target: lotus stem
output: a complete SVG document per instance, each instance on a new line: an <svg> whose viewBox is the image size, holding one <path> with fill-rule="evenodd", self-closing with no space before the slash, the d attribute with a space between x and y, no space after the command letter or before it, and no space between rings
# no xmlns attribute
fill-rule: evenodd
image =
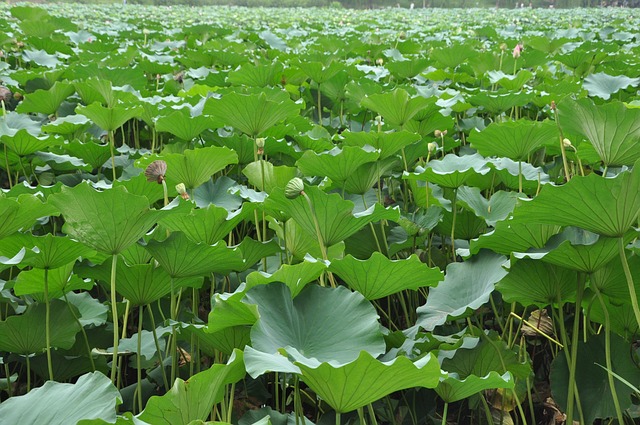
<svg viewBox="0 0 640 425"><path fill-rule="evenodd" d="M625 424L618 398L613 375L613 368L611 360L610 322L610 319L608 311L602 295L596 285L591 285L602 307L605 321L605 359L607 367L607 375L611 393L619 425L620 424Z"/></svg>
<svg viewBox="0 0 640 425"><path fill-rule="evenodd" d="M321 91L320 89L321 83L318 83L317 101L318 109L318 122L321 126L322 124L322 112L321 95Z"/></svg>
<svg viewBox="0 0 640 425"><path fill-rule="evenodd" d="M26 355L27 377L27 393L32 390L31 389L31 368L30 355ZM12 395L11 384L11 380L9 372L8 363L4 363L5 369L5 373L7 377L7 384L8 382L7 390L10 398Z"/></svg>
<svg viewBox="0 0 640 425"><path fill-rule="evenodd" d="M521 194L523 191L523 183L522 164L522 160L518 161L518 170L519 174L518 176L519 182L518 180L519 186L519 193Z"/></svg>
<svg viewBox="0 0 640 425"><path fill-rule="evenodd" d="M162 373L163 381L165 386L165 390L167 391L171 388L169 386L163 359L162 352L160 348L158 337L157 335L155 319L153 314L152 307L147 303L147 308L149 311L150 318L152 326L152 332L160 366Z"/></svg>
<svg viewBox="0 0 640 425"><path fill-rule="evenodd" d="M577 353L579 334L580 316L582 308L582 300L584 292L584 277L582 273L578 273L577 282L576 308L573 326L571 346L571 359L569 373L569 386L567 398L567 423L572 424L573 422L575 391L576 387L575 382L577 363Z"/></svg>
<svg viewBox="0 0 640 425"><path fill-rule="evenodd" d="M227 423L232 423L232 418L233 406L235 391L235 382L231 384L231 388L229 392L229 399L227 413Z"/></svg>
<svg viewBox="0 0 640 425"><path fill-rule="evenodd" d="M449 402L445 402L444 408L443 411L442 420L441 424L444 425L446 425L447 421L448 407Z"/></svg>
<svg viewBox="0 0 640 425"><path fill-rule="evenodd" d="M115 155L115 136L113 131L109 131L108 133L110 150L112 169L112 177L113 177L112 181L115 182L116 180L116 176Z"/></svg>
<svg viewBox="0 0 640 425"><path fill-rule="evenodd" d="M625 243L623 237L619 237L618 241L619 253L620 258L626 279L631 298L631 302L634 314L639 327L640 327L640 308L638 304L637 296L633 279L626 256L625 249Z"/></svg>
<svg viewBox="0 0 640 425"><path fill-rule="evenodd" d="M11 172L9 163L8 159L7 146L5 143L4 145L5 165L7 173L8 182L9 184L9 188L12 188L13 186L11 178Z"/></svg>
<svg viewBox="0 0 640 425"><path fill-rule="evenodd" d="M452 212L453 216L452 220L451 237L451 241L452 255L453 263L457 261L456 257L455 244L455 229L457 213L457 193L458 189L455 187L454 191L452 203Z"/></svg>
<svg viewBox="0 0 640 425"><path fill-rule="evenodd" d="M372 425L378 425L377 422L374 409L372 404L371 403L367 405L370 420Z"/></svg>
<svg viewBox="0 0 640 425"><path fill-rule="evenodd" d="M335 425L341 425L341 416L340 412L335 411Z"/></svg>
<svg viewBox="0 0 640 425"><path fill-rule="evenodd" d="M92 371L95 371L96 369L88 339L86 332L84 328L81 324L79 319L70 304L68 298L66 294L62 294L68 307L76 322L80 328L81 333L82 333L85 345L90 362L91 363Z"/></svg>
<svg viewBox="0 0 640 425"><path fill-rule="evenodd" d="M319 244L323 260L328 261L328 257L325 243L322 236L317 218L312 201L306 193L303 190L300 194L305 198L309 207L314 224L316 232L317 239ZM335 280L331 272L327 272L331 285L334 289L336 286Z"/></svg>
<svg viewBox="0 0 640 425"><path fill-rule="evenodd" d="M141 331L142 333L143 313L144 310L142 306L139 306L139 315L138 330L136 363L137 373L137 389L136 387L138 406L138 413L142 412L143 408L142 391L142 383L141 360L141 352L142 338ZM160 367L163 367L161 363Z"/></svg>
<svg viewBox="0 0 640 425"><path fill-rule="evenodd" d="M118 354L119 332L118 314L117 310L116 291L116 275L118 254L113 254L112 257L111 276L110 281L110 292L113 322L114 329L113 332L113 348L111 372L110 377L113 384L116 385L116 372L118 368Z"/></svg>
<svg viewBox="0 0 640 425"><path fill-rule="evenodd" d="M50 319L50 302L49 298L48 277L49 268L44 268L44 286L45 308L45 331L46 351L49 380L53 381L54 380L52 364L51 351Z"/></svg>

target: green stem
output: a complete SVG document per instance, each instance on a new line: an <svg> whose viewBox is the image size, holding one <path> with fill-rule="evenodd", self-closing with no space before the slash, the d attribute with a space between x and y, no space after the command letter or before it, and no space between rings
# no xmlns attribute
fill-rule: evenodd
<svg viewBox="0 0 640 425"><path fill-rule="evenodd" d="M93 371L97 370L96 369L91 350L85 328L81 324L78 317L73 309L72 309L66 294L63 294L65 301L68 306L70 311L79 327L82 334L87 352L91 365Z"/></svg>
<svg viewBox="0 0 640 425"><path fill-rule="evenodd" d="M446 425L447 421L448 407L449 402L445 402L444 408L443 412L441 425Z"/></svg>
<svg viewBox="0 0 640 425"><path fill-rule="evenodd" d="M32 390L31 389L31 369L30 356L28 355L26 356L27 374L27 393ZM12 395L11 385L11 381L9 373L8 365L9 364L5 363L5 370L7 375L8 383L8 389L9 397L13 396Z"/></svg>
<svg viewBox="0 0 640 425"><path fill-rule="evenodd" d="M49 380L53 381L54 380L52 364L51 351L50 319L50 302L49 297L48 276L49 271L46 267L44 270L44 292L46 313L45 320L45 331L46 349L48 372L49 376Z"/></svg>
<svg viewBox="0 0 640 425"><path fill-rule="evenodd" d="M227 423L232 423L232 418L233 406L235 391L235 383L231 383L231 388L229 394L229 400L227 412Z"/></svg>
<svg viewBox="0 0 640 425"><path fill-rule="evenodd" d="M116 176L115 155L115 138L113 130L108 132L110 151L112 167L112 174L113 180L111 181L115 182L116 180Z"/></svg>
<svg viewBox="0 0 640 425"><path fill-rule="evenodd" d="M316 232L317 239L319 244L323 260L328 261L328 257L325 244L322 236L317 218L312 201L306 193L302 190L301 194L305 199L309 207L314 224ZM332 272L327 272L331 284L335 289L336 285Z"/></svg>
<svg viewBox="0 0 640 425"><path fill-rule="evenodd" d="M318 122L321 126L322 124L322 113L321 96L321 92L320 88L321 84L319 82L318 84L317 102L318 106Z"/></svg>
<svg viewBox="0 0 640 425"><path fill-rule="evenodd" d="M142 330L143 318L143 308L141 305L139 308L138 337L137 340L137 353L136 357L137 377L137 389L136 387L137 394L138 408L138 412L142 412L143 408L142 391L142 378L141 355L142 336L141 334Z"/></svg>
<svg viewBox="0 0 640 425"><path fill-rule="evenodd" d="M626 256L625 249L625 243L623 237L620 237L618 240L619 254L622 265L627 283L630 294L633 311L638 325L640 328L640 308L638 305L638 300L633 279Z"/></svg>
<svg viewBox="0 0 640 425"><path fill-rule="evenodd" d="M169 203L168 196L168 190L167 185L165 179L162 179L163 192L164 198L164 204L165 208Z"/></svg>
<svg viewBox="0 0 640 425"><path fill-rule="evenodd" d="M372 404L371 403L367 405L369 417L372 425L378 425L374 409Z"/></svg>
<svg viewBox="0 0 640 425"><path fill-rule="evenodd" d="M455 239L455 229L457 213L457 188L455 188L452 203L452 212L453 216L452 221L451 238L451 242L452 254L453 262L456 262Z"/></svg>
<svg viewBox="0 0 640 425"><path fill-rule="evenodd" d="M150 317L152 326L152 332L157 353L160 367L162 372L163 380L165 387L165 391L167 391L171 388L169 386L163 359L162 352L160 348L159 342L156 330L155 320L151 306L147 305L149 312Z"/></svg>
<svg viewBox="0 0 640 425"><path fill-rule="evenodd" d="M611 393L613 400L619 425L625 423L623 417L622 410L619 403L613 375L613 368L611 358L610 326L610 319L607 307L599 290L596 285L591 285L601 305L603 311L605 322L605 351L607 370L607 375Z"/></svg>
<svg viewBox="0 0 640 425"><path fill-rule="evenodd" d="M579 334L580 315L582 309L581 305L584 291L584 277L582 273L579 272L577 280L576 308L572 333L571 350L571 360L569 374L569 386L567 400L567 423L573 424L574 402L576 385L572 385L575 381L577 362L577 353Z"/></svg>
<svg viewBox="0 0 640 425"><path fill-rule="evenodd" d="M178 364L176 352L177 352L177 340L176 342L177 333L174 325L172 322L171 327L171 341L169 345L169 354L171 357L171 386L175 381ZM173 276L170 282L171 289L170 304L170 318L174 323L176 319L175 313L177 301L176 296Z"/></svg>
<svg viewBox="0 0 640 425"><path fill-rule="evenodd" d="M335 425L341 425L341 416L340 412L335 411Z"/></svg>
<svg viewBox="0 0 640 425"><path fill-rule="evenodd" d="M11 172L8 159L7 146L5 143L4 145L5 165L7 173L8 182L9 184L9 188L12 188L13 186L11 178Z"/></svg>
<svg viewBox="0 0 640 425"><path fill-rule="evenodd" d="M522 163L521 159L518 163L518 167L519 175L518 174L519 180L519 193L522 193L523 189L523 180L522 167Z"/></svg>
<svg viewBox="0 0 640 425"><path fill-rule="evenodd" d="M118 255L113 253L112 258L112 262L110 284L110 292L113 321L113 348L111 372L110 376L112 383L116 384L116 372L118 369L118 354L119 332L116 293L116 274Z"/></svg>

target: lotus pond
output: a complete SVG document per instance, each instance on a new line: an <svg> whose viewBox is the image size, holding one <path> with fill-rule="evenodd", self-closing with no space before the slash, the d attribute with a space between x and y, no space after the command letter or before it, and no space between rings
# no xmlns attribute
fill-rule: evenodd
<svg viewBox="0 0 640 425"><path fill-rule="evenodd" d="M632 10L388 10L99 7L60 4L42 8L2 5L0 24L0 424L240 424L479 424L638 423L640 374L636 340L640 322L638 216L640 208L640 14Z"/></svg>

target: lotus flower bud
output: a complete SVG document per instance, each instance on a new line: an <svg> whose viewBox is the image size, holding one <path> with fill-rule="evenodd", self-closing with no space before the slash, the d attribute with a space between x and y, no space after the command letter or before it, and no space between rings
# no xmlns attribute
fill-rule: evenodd
<svg viewBox="0 0 640 425"><path fill-rule="evenodd" d="M295 177L290 180L287 184L285 188L285 196L290 199L294 199L301 195L304 190L304 182L299 177Z"/></svg>
<svg viewBox="0 0 640 425"><path fill-rule="evenodd" d="M398 38L401 40L407 39L406 38L406 33L403 31L402 30L399 34Z"/></svg>
<svg viewBox="0 0 640 425"><path fill-rule="evenodd" d="M184 184L185 183L180 183L175 186L176 190L178 193L182 198L182 199L186 201L189 200L189 196L187 192L186 187Z"/></svg>
<svg viewBox="0 0 640 425"><path fill-rule="evenodd" d="M158 160L151 162L147 167L144 172L147 181L152 182L156 182L161 185L164 180L166 172L167 166L166 162L162 160Z"/></svg>
<svg viewBox="0 0 640 425"><path fill-rule="evenodd" d="M144 28L143 31L142 31L144 35L148 35L150 34L150 30L146 28Z"/></svg>
<svg viewBox="0 0 640 425"><path fill-rule="evenodd" d="M434 132L435 137L437 138L441 138L443 134L441 130L436 129Z"/></svg>
<svg viewBox="0 0 640 425"><path fill-rule="evenodd" d="M568 138L564 138L562 141L564 147L567 148L572 148L573 146L571 142Z"/></svg>
<svg viewBox="0 0 640 425"><path fill-rule="evenodd" d="M523 51L523 45L520 43L518 43L514 48L512 54L513 54L513 58L517 59L518 58L521 56L521 52Z"/></svg>
<svg viewBox="0 0 640 425"><path fill-rule="evenodd" d="M255 142L257 149L257 154L260 155L264 154L265 138L257 138L256 137Z"/></svg>
<svg viewBox="0 0 640 425"><path fill-rule="evenodd" d="M505 43L501 43L500 46L499 46L502 51L506 51L507 49L507 44Z"/></svg>
<svg viewBox="0 0 640 425"><path fill-rule="evenodd" d="M436 151L438 147L438 144L434 142L430 142L429 144L428 142L428 151L430 154Z"/></svg>
<svg viewBox="0 0 640 425"><path fill-rule="evenodd" d="M381 66L384 64L384 60L382 58L378 58L377 60L376 58L376 65Z"/></svg>

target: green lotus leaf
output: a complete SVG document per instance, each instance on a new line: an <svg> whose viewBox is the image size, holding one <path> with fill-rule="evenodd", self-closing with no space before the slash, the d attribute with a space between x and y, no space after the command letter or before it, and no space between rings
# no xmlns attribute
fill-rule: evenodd
<svg viewBox="0 0 640 425"><path fill-rule="evenodd" d="M556 125L550 121L538 122L532 121L518 120L491 124L481 131L472 131L468 139L472 147L485 157L492 156L497 156L506 157L516 161L525 161L530 153L547 143L558 139L558 131Z"/></svg>
<svg viewBox="0 0 640 425"><path fill-rule="evenodd" d="M489 71L487 75L491 84L497 84L507 90L512 91L518 91L522 89L524 85L532 79L535 75L530 71L525 69L519 71L514 75L505 74L504 72L500 71Z"/></svg>
<svg viewBox="0 0 640 425"><path fill-rule="evenodd" d="M64 144L64 139L57 136L35 136L31 134L25 129L21 129L11 136L6 135L0 136L0 142L1 142L18 155L23 156L29 155L39 151L43 151L52 146Z"/></svg>
<svg viewBox="0 0 640 425"><path fill-rule="evenodd" d="M31 390L28 394L11 398L0 404L0 415L6 423L37 423L60 424L75 424L82 420L101 419L112 423L116 418L116 408L123 401L118 390L102 372L92 372L79 377L75 384L61 383L51 381L45 382L43 386Z"/></svg>
<svg viewBox="0 0 640 425"><path fill-rule="evenodd" d="M594 271L590 276L590 286L597 287L600 292L611 299L615 304L629 303L630 306L631 299L628 286L623 267L619 258L615 258L604 266ZM640 276L640 258L636 255L627 255L627 260L632 276ZM636 293L640 292L640 282L636 279L633 280L636 288ZM595 304L599 304L596 300Z"/></svg>
<svg viewBox="0 0 640 425"><path fill-rule="evenodd" d="M150 229L160 216L162 212L149 209L147 198L130 194L122 187L98 191L94 189L88 184L83 183L73 188L63 187L61 192L50 196L48 201L59 209L65 219L64 231L70 236L90 247L100 252L108 254L118 254L139 239Z"/></svg>
<svg viewBox="0 0 640 425"><path fill-rule="evenodd" d="M476 254L483 248L487 248L504 255L509 255L513 252L524 252L532 248L542 249L550 238L561 231L561 227L554 225L519 223L514 223L507 220L497 222L494 230L488 233L481 235L476 239L470 241L470 250L471 254Z"/></svg>
<svg viewBox="0 0 640 425"><path fill-rule="evenodd" d="M335 148L327 152L318 154L312 151L306 151L296 163L301 172L305 175L310 176L321 176L328 177L333 181L342 185L347 180L354 170L364 164L376 161L379 157L379 153L369 147L369 150L355 146L345 146L343 149Z"/></svg>
<svg viewBox="0 0 640 425"><path fill-rule="evenodd" d="M552 237L542 249L531 249L524 253L520 252L514 253L515 258L525 258L540 259L545 262L578 271L589 273L594 272L618 256L618 239L600 236L579 228L568 227L561 233ZM626 235L625 242L630 242L636 234L634 230Z"/></svg>
<svg viewBox="0 0 640 425"><path fill-rule="evenodd" d="M281 252L282 250L280 246L274 238L268 241L259 241L247 236L243 239L241 243L232 247L232 248L240 251L244 264L244 266L237 268L232 262L227 270L232 271L245 271L252 267L258 262L264 258L269 257Z"/></svg>
<svg viewBox="0 0 640 425"><path fill-rule="evenodd" d="M406 131L392 132L356 132L346 131L341 134L346 146L357 146L364 147L368 145L380 151L380 161L394 155L402 149L420 140L420 135Z"/></svg>
<svg viewBox="0 0 640 425"><path fill-rule="evenodd" d="M206 130L213 127L213 122L212 118L202 115L196 116L192 116L189 108L182 108L172 112L168 115L159 117L156 122L156 130L159 132L167 132L183 140L190 141L197 137Z"/></svg>
<svg viewBox="0 0 640 425"><path fill-rule="evenodd" d="M485 376L470 375L463 379L457 378L452 374L440 382L436 388L436 392L444 401L450 403L465 399L489 389L514 389L515 383L509 371L502 374L495 371L491 371Z"/></svg>
<svg viewBox="0 0 640 425"><path fill-rule="evenodd" d="M344 189L349 193L354 194L363 195L372 189L376 183L380 181L381 177L388 173L399 161L399 159L394 157L390 157L383 160L364 164L352 171L343 185Z"/></svg>
<svg viewBox="0 0 640 425"><path fill-rule="evenodd" d="M287 285L280 283L272 283L267 285L257 285L246 293L246 301L257 306L260 317L253 326L251 332L251 346L256 350L271 356L280 356L279 351L284 348L291 355L294 348L298 356L295 360L305 361L311 358L340 365L354 361L363 350L375 356L382 354L385 349L384 340L380 331L377 314L373 306L358 293L354 293L343 287L325 288L316 285L310 286L293 300ZM273 369L265 368L263 364L251 364L247 358L247 370L254 377Z"/></svg>
<svg viewBox="0 0 640 425"><path fill-rule="evenodd" d="M488 301L491 294L495 288L495 284L503 278L507 273L504 269L505 257L485 251L462 263L450 263L446 270L444 281L429 291L429 295L425 304L417 308L418 317L417 324L426 330L431 331L436 327L443 324L448 320L469 316L474 310L479 308Z"/></svg>
<svg viewBox="0 0 640 425"><path fill-rule="evenodd" d="M5 197L4 193L0 193L0 239L10 235L21 229L27 229L35 223L38 218L50 215L58 215L57 209L47 203L43 203L38 197L28 194L24 194L20 195L16 198Z"/></svg>
<svg viewBox="0 0 640 425"><path fill-rule="evenodd" d="M17 112L22 113L41 113L47 115L55 114L63 101L65 100L75 92L74 86L72 84L56 81L49 90L36 90L35 92L27 94L24 99L16 109Z"/></svg>
<svg viewBox="0 0 640 425"><path fill-rule="evenodd" d="M407 92L403 89L397 89L392 92L381 94L375 94L369 95L362 99L360 103L362 107L372 110L382 116L386 124L401 128L419 112L431 105L433 101L420 96L411 98Z"/></svg>
<svg viewBox="0 0 640 425"><path fill-rule="evenodd" d="M60 267L47 270L49 298L57 298L71 291L82 289L88 290L93 287L93 282L85 282L75 275L71 275L75 262L73 261ZM24 270L17 276L14 289L15 295L34 295L34 298L40 299L44 301L44 282L45 270L34 268L29 270Z"/></svg>
<svg viewBox="0 0 640 425"><path fill-rule="evenodd" d="M374 252L368 260L359 260L350 255L340 260L333 260L329 269L345 281L350 288L359 292L368 300L373 300L385 297L408 289L415 290L427 286L436 286L443 278L443 273L437 268L430 268L415 255L403 260L391 260L379 252Z"/></svg>
<svg viewBox="0 0 640 425"><path fill-rule="evenodd" d="M204 371L191 376L187 381L177 378L171 390L162 396L154 396L149 399L144 410L136 417L140 420L158 425L187 425L195 420L205 420L210 414L215 404L223 400L225 394L226 386L240 381L245 375L243 352L235 350L227 364L216 364Z"/></svg>
<svg viewBox="0 0 640 425"><path fill-rule="evenodd" d="M393 75L401 79L410 79L415 77L427 68L430 64L429 59L423 58L410 59L412 60L399 61L391 62L385 66Z"/></svg>
<svg viewBox="0 0 640 425"><path fill-rule="evenodd" d="M33 267L41 269L52 269L64 266L74 261L80 257L90 257L95 255L95 251L71 239L48 234L44 236L35 236L29 235L28 241L26 241L32 252L29 256L28 264Z"/></svg>
<svg viewBox="0 0 640 425"><path fill-rule="evenodd" d="M515 192L496 191L489 200L485 199L481 194L480 188L475 187L463 186L458 189L458 204L468 209L473 212L479 217L483 218L488 225L495 225L496 222L501 221L508 217L515 207L519 195Z"/></svg>
<svg viewBox="0 0 640 425"><path fill-rule="evenodd" d="M212 297L212 307L208 317L208 322L206 332L215 333L231 327L240 326L253 325L259 317L258 310L256 305L244 302L245 295L244 291L238 291L234 293L216 294Z"/></svg>
<svg viewBox="0 0 640 425"><path fill-rule="evenodd" d="M246 346L250 343L250 326L233 326L214 332L208 332L205 325L189 324L181 331L187 339L191 336L195 337L200 350L207 355L214 356L218 350L229 356L237 349L244 350Z"/></svg>
<svg viewBox="0 0 640 425"><path fill-rule="evenodd" d="M138 116L142 113L142 108L139 106L126 106L122 104L117 104L111 107L105 107L96 102L86 106L79 105L76 109L76 113L84 115L92 121L99 127L105 131L112 132L120 127L129 120Z"/></svg>
<svg viewBox="0 0 640 425"><path fill-rule="evenodd" d="M289 181L297 175L297 170L295 167L283 166L275 166L270 162L264 160L260 160L246 165L242 172L247 178L250 184L256 187L258 190L270 193L277 187L284 188Z"/></svg>
<svg viewBox="0 0 640 425"><path fill-rule="evenodd" d="M447 376L441 370L436 358L429 354L414 362L406 357L399 357L387 362L378 361L368 351L362 351L354 361L343 365L335 365L327 362L311 364L296 362L301 371L302 378L307 385L337 412L344 413L352 411L372 403L394 392L413 387L432 388L437 387L439 380Z"/></svg>
<svg viewBox="0 0 640 425"><path fill-rule="evenodd" d="M584 229L604 236L615 237L621 237L634 225L640 211L640 163L630 171L626 171L619 174L614 178L605 178L595 174L591 174L585 177L577 176L564 185L560 186L545 185L537 197L517 207L514 212L514 221L521 223L532 223L580 227Z"/></svg>
<svg viewBox="0 0 640 425"><path fill-rule="evenodd" d="M522 162L517 162L505 157L487 159L492 167L495 174L504 185L513 190L518 190L522 184L523 193L536 194L540 185L548 184L550 181L549 175L540 167L535 167L528 163Z"/></svg>
<svg viewBox="0 0 640 425"><path fill-rule="evenodd" d="M565 133L576 134L583 137L591 143L603 162L606 166L631 165L640 158L640 146L638 142L640 138L640 110L626 108L623 103L615 101L600 105L595 105L590 99L583 99L576 101L566 100L558 106L561 127Z"/></svg>
<svg viewBox="0 0 640 425"><path fill-rule="evenodd" d="M638 324L634 314L632 306L630 302L622 304L607 297L602 297L608 314L610 331L622 337L627 341L632 341L638 330ZM594 299L590 307L589 320L605 325L606 322L604 312L601 303Z"/></svg>
<svg viewBox="0 0 640 425"><path fill-rule="evenodd" d="M57 118L56 120L43 125L41 130L45 133L52 134L68 135L85 130L90 126L90 120L82 114L75 114Z"/></svg>
<svg viewBox="0 0 640 425"><path fill-rule="evenodd" d="M535 260L526 259L518 261L512 265L508 274L496 284L496 288L507 302L518 302L524 306L536 305L540 308L550 305L568 303L575 299L577 283L577 272L565 268Z"/></svg>
<svg viewBox="0 0 640 425"><path fill-rule="evenodd" d="M255 95L245 95L233 92L225 95L218 99L209 99L205 105L203 113L214 117L216 122L221 126L230 126L254 138L260 135L276 124L287 119L298 115L301 106L289 100L280 102L269 100L265 94Z"/></svg>
<svg viewBox="0 0 640 425"><path fill-rule="evenodd" d="M452 154L448 154L443 159L430 161L425 168L418 166L415 173L405 173L403 178L417 180L425 180L443 187L453 188L457 188L463 185L473 176L481 176L487 174L490 170L487 160L478 154L459 156Z"/></svg>
<svg viewBox="0 0 640 425"><path fill-rule="evenodd" d="M108 306L95 299L87 292L76 293L72 292L66 295L68 302L77 308L79 315L78 319L82 327L88 326L95 327L101 326L107 322L107 318Z"/></svg>
<svg viewBox="0 0 640 425"><path fill-rule="evenodd" d="M445 67L453 69L455 68L477 53L475 49L467 44L456 44L454 45L435 49L431 52L430 57Z"/></svg>
<svg viewBox="0 0 640 425"><path fill-rule="evenodd" d="M321 84L323 83L331 78L344 68L344 65L338 62L332 62L326 66L323 63L310 61L301 61L295 64L313 81Z"/></svg>
<svg viewBox="0 0 640 425"><path fill-rule="evenodd" d="M208 245L212 245L218 242L228 235L239 223L253 215L254 205L249 203L244 203L242 208L234 212L228 212L227 209L211 204L204 208L198 208L194 209L189 213L178 213L169 215L161 219L160 223L166 227L171 231L178 231L182 232L195 243L203 243Z"/></svg>
<svg viewBox="0 0 640 425"><path fill-rule="evenodd" d="M616 416L612 395L606 370L598 365L606 366L605 351L605 334L601 333L590 337L586 344L579 340L577 349L576 384L578 390L585 423L592 423L598 418L610 418ZM611 356L613 372L630 382L637 387L640 382L640 371L630 355L631 345L616 335L611 335ZM553 398L562 410L566 412L567 402L568 382L569 370L564 353L558 353L551 365L550 378ZM632 402L631 397L634 391L614 377L614 383L620 407L623 411L631 407Z"/></svg>
<svg viewBox="0 0 640 425"><path fill-rule="evenodd" d="M78 140L74 140L65 144L64 147L65 151L72 156L79 158L84 162L90 165L94 168L100 168L110 157L110 149L108 144L102 145L90 141L82 143Z"/></svg>
<svg viewBox="0 0 640 425"><path fill-rule="evenodd" d="M353 213L354 206L353 202L342 200L339 194L325 194L318 187L305 187L305 192L311 200L319 223L320 232L323 238L324 243L328 246L334 245L342 241L358 231L369 223L384 219L397 220L399 214L397 210L384 208L380 205L376 204L365 211L360 213ZM265 207L271 210L282 211L293 219L309 234L315 236L316 232L310 208L305 198L301 196L294 199L285 198L284 190L276 189L265 202Z"/></svg>
<svg viewBox="0 0 640 425"><path fill-rule="evenodd" d="M113 89L113 84L110 78L101 78L91 77L74 83L75 89L85 105L89 105L97 102L107 107L115 105L117 101L116 93Z"/></svg>
<svg viewBox="0 0 640 425"><path fill-rule="evenodd" d="M303 230L293 219L289 219L282 223L277 222L275 219L267 217L270 222L269 227L276 232L276 234L280 240L284 241L284 245L289 253L292 255L295 260L302 261L309 255L313 258L322 258L322 253L317 238ZM342 257L344 252L345 242L341 242L327 248L327 255L329 260Z"/></svg>
<svg viewBox="0 0 640 425"><path fill-rule="evenodd" d="M584 79L583 87L588 91L589 95L599 97L605 100L609 100L612 94L614 94L621 90L625 90L630 86L638 86L640 83L640 78L630 78L624 75L619 75L615 76L609 75L603 72L591 74Z"/></svg>
<svg viewBox="0 0 640 425"><path fill-rule="evenodd" d="M250 87L257 87L276 86L282 81L284 66L278 61L261 64L260 67L253 63L243 64L237 69L229 72L227 78L227 82L233 85L242 85Z"/></svg>
<svg viewBox="0 0 640 425"><path fill-rule="evenodd" d="M306 285L318 279L326 269L327 267L324 263L311 257L306 257L303 262L291 265L287 264L283 264L277 271L272 274L258 271L250 273L246 279L246 290L250 289L254 286L268 284L274 282L282 282L288 286L292 296L294 298L302 292Z"/></svg>
<svg viewBox="0 0 640 425"><path fill-rule="evenodd" d="M242 269L244 265L244 260L240 251L235 248L228 248L223 241L211 245L194 243L183 232L173 232L169 237L162 241L153 240L148 243L146 248L153 257L166 271L172 278L203 276L211 273Z"/></svg>
<svg viewBox="0 0 640 425"><path fill-rule="evenodd" d="M31 304L23 314L11 316L0 322L0 350L25 355L43 352L47 346L45 335L45 326L46 312L44 303ZM55 324L51 329L50 337L51 347L69 349L74 345L77 333L81 330L73 314L66 303L53 298L50 303L51 323Z"/></svg>
<svg viewBox="0 0 640 425"><path fill-rule="evenodd" d="M31 119L29 115L21 114L11 111L0 117L0 136L13 136L20 130L25 129L30 135L36 136L40 134L41 127L38 122Z"/></svg>
<svg viewBox="0 0 640 425"><path fill-rule="evenodd" d="M61 62L55 54L49 54L43 50L34 50L30 49L28 50L24 50L22 55L23 59L27 62L32 62L38 65L43 66L49 68L57 68Z"/></svg>
<svg viewBox="0 0 640 425"><path fill-rule="evenodd" d="M468 97L467 99L469 103L475 106L481 107L485 112L497 115L518 106L523 106L533 101L536 95L532 92L520 91L522 92L508 92L504 93L497 93L481 92Z"/></svg>

